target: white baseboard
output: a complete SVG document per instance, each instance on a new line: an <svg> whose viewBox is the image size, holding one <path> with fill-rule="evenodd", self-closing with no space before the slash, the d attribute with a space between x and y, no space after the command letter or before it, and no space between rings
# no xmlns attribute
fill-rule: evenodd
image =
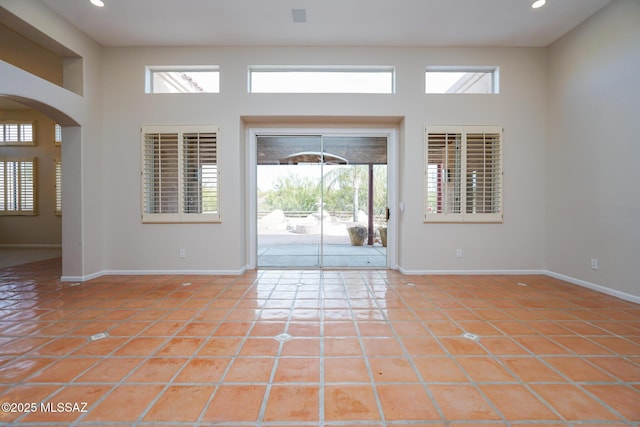
<svg viewBox="0 0 640 427"><path fill-rule="evenodd" d="M640 296L631 294L606 287L606 286L596 284L569 276L551 271L545 271L544 274L586 288L631 302L640 304Z"/></svg>
<svg viewBox="0 0 640 427"><path fill-rule="evenodd" d="M244 267L237 270L105 270L85 276L61 276L61 282L83 282L104 276L115 275L137 275L141 276L146 275L210 275L214 276L225 275L242 275L248 270Z"/></svg>
<svg viewBox="0 0 640 427"><path fill-rule="evenodd" d="M546 270L512 270L508 269L494 270L415 270L400 268L397 270L406 275L542 275L546 274Z"/></svg>
<svg viewBox="0 0 640 427"><path fill-rule="evenodd" d="M104 273L102 272L98 272L96 273L95 273L83 276L62 276L60 279L61 282L83 282L98 278L104 275Z"/></svg>
<svg viewBox="0 0 640 427"><path fill-rule="evenodd" d="M247 271L245 267L237 270L178 270L180 269L172 270L105 270L102 275L210 275L214 276L219 275L240 275Z"/></svg>

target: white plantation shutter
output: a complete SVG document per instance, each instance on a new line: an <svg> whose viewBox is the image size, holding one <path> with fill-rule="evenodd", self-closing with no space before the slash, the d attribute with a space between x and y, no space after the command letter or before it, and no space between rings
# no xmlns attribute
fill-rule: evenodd
<svg viewBox="0 0 640 427"><path fill-rule="evenodd" d="M426 207L425 220L436 222L502 222L502 128L493 126L428 126L426 133Z"/></svg>
<svg viewBox="0 0 640 427"><path fill-rule="evenodd" d="M501 153L500 146L501 134L497 132L475 132L467 133L466 166L466 214L501 214L501 183L502 179L501 166Z"/></svg>
<svg viewBox="0 0 640 427"><path fill-rule="evenodd" d="M23 212L31 212L35 213L35 194L36 190L35 185L35 159L32 161L24 161L20 162L19 179L18 179L20 190L19 188L18 200L19 210Z"/></svg>
<svg viewBox="0 0 640 427"><path fill-rule="evenodd" d="M461 212L461 160L460 156L462 145L462 134L458 132L440 132L436 131L428 134L427 149L428 180L427 184L428 192L427 199L429 203L427 212L449 217L450 221L457 218Z"/></svg>
<svg viewBox="0 0 640 427"><path fill-rule="evenodd" d="M54 159L55 175L55 215L62 215L62 202L61 198L62 176L61 177L62 171L62 165L60 160Z"/></svg>
<svg viewBox="0 0 640 427"><path fill-rule="evenodd" d="M36 192L37 174L37 158L27 160L0 159L0 215L37 215L37 196Z"/></svg>
<svg viewBox="0 0 640 427"><path fill-rule="evenodd" d="M31 123L21 123L19 126L19 138L20 142L28 143L32 143L34 141L33 136L33 124Z"/></svg>
<svg viewBox="0 0 640 427"><path fill-rule="evenodd" d="M33 122L0 122L0 145L35 145L35 142L33 130L34 126Z"/></svg>
<svg viewBox="0 0 640 427"><path fill-rule="evenodd" d="M54 145L56 146L60 146L62 142L62 130L61 125L56 123L54 126Z"/></svg>
<svg viewBox="0 0 640 427"><path fill-rule="evenodd" d="M143 128L143 222L196 222L219 221L218 204L217 141L217 126L148 126Z"/></svg>
<svg viewBox="0 0 640 427"><path fill-rule="evenodd" d="M168 129L164 131L150 131L144 133L144 151L143 155L144 185L143 191L144 203L144 215L169 214L178 214L179 172L178 133Z"/></svg>
<svg viewBox="0 0 640 427"><path fill-rule="evenodd" d="M185 213L190 214L214 214L218 212L217 205L217 134L213 132L189 132L183 134L184 184L184 199Z"/></svg>

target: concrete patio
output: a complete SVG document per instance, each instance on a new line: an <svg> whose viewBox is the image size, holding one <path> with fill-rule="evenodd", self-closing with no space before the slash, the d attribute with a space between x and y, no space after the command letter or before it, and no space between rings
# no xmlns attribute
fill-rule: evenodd
<svg viewBox="0 0 640 427"><path fill-rule="evenodd" d="M286 232L258 234L258 268L316 268L320 267L343 268L385 268L387 264L386 253L386 248L379 243L373 245L351 246L348 236L323 235L323 245L320 245L320 234L310 235Z"/></svg>

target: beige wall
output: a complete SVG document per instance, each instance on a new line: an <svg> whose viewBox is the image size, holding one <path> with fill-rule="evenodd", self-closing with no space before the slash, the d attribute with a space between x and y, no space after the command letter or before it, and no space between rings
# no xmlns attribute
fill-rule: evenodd
<svg viewBox="0 0 640 427"><path fill-rule="evenodd" d="M22 22L34 26L38 33L54 41L67 52L72 52L82 60L73 59L70 64L70 76L65 72L63 87L45 80L5 61L0 60L0 94L20 101L45 114L63 125L62 161L64 165L62 180L63 201L62 234L63 266L63 279L74 281L85 279L100 274L104 270L102 190L101 89L102 70L101 63L101 47L62 18L54 13L40 2L16 0L0 0L0 7L4 8L3 14L9 13Z"/></svg>
<svg viewBox="0 0 640 427"><path fill-rule="evenodd" d="M637 273L640 256L640 171L637 164L640 157L637 123L640 116L640 3L636 0L616 0L549 48L549 131L547 149L547 209L546 257L548 270L612 290L640 296ZM598 258L599 270L591 270L590 258Z"/></svg>
<svg viewBox="0 0 640 427"><path fill-rule="evenodd" d="M22 69L40 77L59 86L63 86L63 58L48 50L0 23L0 59Z"/></svg>
<svg viewBox="0 0 640 427"><path fill-rule="evenodd" d="M392 213L398 217L398 267L407 273L442 270L491 271L539 270L544 268L545 193L544 174L546 123L546 50L534 48L203 48L105 48L103 60L103 122L105 234L105 267L111 271L241 271L247 264L246 249L251 238L248 232L248 196L247 143L243 118L285 117L299 125L307 120L318 124L325 117L339 117L342 123L363 118L388 122L394 117L399 130L399 200L407 205L405 211ZM220 126L221 224L142 224L140 220L140 126L147 124L183 124L188 123L212 123ZM503 224L424 224L424 126L428 124L504 125L505 217ZM249 65L390 65L396 68L397 93L391 95L293 94L251 94L247 92L247 72ZM497 95L425 95L424 72L428 65L500 66L501 93ZM195 65L199 64L220 65L220 94L144 94L145 65ZM178 258L178 248L186 248L187 258ZM456 248L463 248L464 258L456 258Z"/></svg>
<svg viewBox="0 0 640 427"><path fill-rule="evenodd" d="M61 222L61 217L55 214L55 178L54 159L61 159L61 153L60 146L54 146L54 122L42 114L32 110L0 110L0 121L24 120L34 122L36 146L0 146L0 157L11 158L37 158L37 181L38 215L34 216L0 216L0 245L60 245L62 237Z"/></svg>

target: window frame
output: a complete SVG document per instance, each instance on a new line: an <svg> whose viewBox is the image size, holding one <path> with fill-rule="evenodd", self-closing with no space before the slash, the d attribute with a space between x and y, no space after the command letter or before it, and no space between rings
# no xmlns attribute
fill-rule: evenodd
<svg viewBox="0 0 640 427"><path fill-rule="evenodd" d="M394 66L310 66L300 65L282 66L260 65L253 65L248 68L248 92L252 94L347 94L370 95L392 95L396 93L396 74ZM295 89L283 90L274 89L268 90L255 90L253 79L255 73L343 73L347 74L352 73L358 73L362 74L371 73L389 73L391 78L389 91L367 91L347 90L343 91L323 90L299 90Z"/></svg>
<svg viewBox="0 0 640 427"><path fill-rule="evenodd" d="M499 81L500 74L498 66L427 66L425 69L424 79L425 87L425 94L430 95L494 95L500 93L499 89L500 89ZM491 92L453 92L429 91L428 77L429 73L486 73L491 75Z"/></svg>
<svg viewBox="0 0 640 427"><path fill-rule="evenodd" d="M219 127L215 125L144 125L141 130L141 219L143 223L221 223L220 208L220 166L219 143ZM185 196L193 182L187 182L185 167L185 153L188 149L185 140L185 134L213 134L215 139L213 148L215 160L215 186L214 195L217 211L205 213L199 212L188 212L191 208L185 200ZM156 187L158 179L162 179L162 167L159 169L155 167L157 157L154 157L154 166L149 165L148 135L176 135L175 158L173 155L164 157L174 165L171 170L175 177L169 177L177 190L165 192L169 196L163 196L161 188ZM175 212L157 212L163 208L150 208L149 203L162 203L162 200L158 201L158 197L168 197L163 200L170 202L170 207L175 208ZM202 178L202 170L198 176L200 188L197 197L200 203L204 203L202 192L203 187ZM211 147L206 152L198 151L198 161L200 155L211 154ZM158 195L152 196L148 195L152 191ZM186 159L193 158L186 154ZM156 172L161 172L158 176ZM171 167L167 166L165 170Z"/></svg>
<svg viewBox="0 0 640 427"><path fill-rule="evenodd" d="M31 158L0 158L0 216L34 216L38 215L38 166L37 157ZM30 190L26 196L23 196L24 181L22 163L31 163L31 181ZM17 165L17 177L13 179L13 184L7 180L7 164L17 164L11 167L15 168ZM9 201L7 195L10 190L17 194L14 198L13 202L18 204L16 209L8 209ZM22 204L30 202L32 209L23 209ZM12 188L8 189L11 184Z"/></svg>
<svg viewBox="0 0 640 427"><path fill-rule="evenodd" d="M36 130L35 121L23 120L2 120L0 123L0 146L36 146ZM6 139L7 127L9 126L16 126L16 141ZM22 127L27 125L30 126L31 140L21 140L21 136L23 132Z"/></svg>
<svg viewBox="0 0 640 427"><path fill-rule="evenodd" d="M185 65L157 66L150 65L145 67L145 94L166 95L197 94L215 94L220 93L220 67L217 65ZM194 72L211 72L216 74L217 80L217 90L188 91L166 92L154 91L154 77L156 73L169 73L171 72L185 73Z"/></svg>
<svg viewBox="0 0 640 427"><path fill-rule="evenodd" d="M504 205L503 190L504 186L503 151L504 139L502 126L488 126L484 125L472 126L467 125L459 126L427 125L425 129L424 158L425 163L424 196L425 222L440 223L503 223ZM475 206L476 200L479 196L473 197L468 194L469 185L474 186L478 174L469 173L468 166L470 159L469 154L469 136L479 134L497 136L498 148L492 148L488 155L484 151L482 160L486 162L487 157L492 163L492 167L482 175L487 177L490 201L487 205L496 210L491 212L468 212L469 206ZM430 145L431 135L444 135L460 135L459 151L454 145L453 155L454 173L450 172L452 168L444 168L441 163L430 163ZM444 208L442 212L430 212L430 199L434 193L433 182L433 175L436 169L436 181L435 196L438 203L449 206L453 203L453 209ZM442 187L440 181L450 183L451 190ZM477 159L477 151L472 151L471 160ZM448 200L448 196L453 192L453 201Z"/></svg>

